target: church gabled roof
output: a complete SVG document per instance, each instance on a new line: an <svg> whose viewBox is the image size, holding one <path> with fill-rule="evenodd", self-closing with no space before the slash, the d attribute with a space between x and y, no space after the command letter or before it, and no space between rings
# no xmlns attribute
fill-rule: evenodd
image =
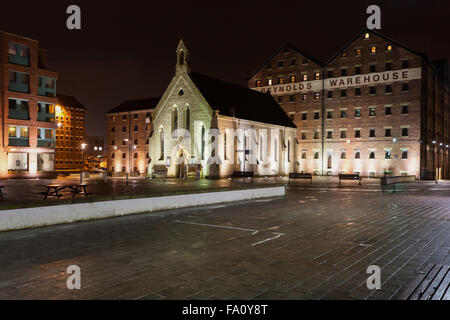
<svg viewBox="0 0 450 320"><path fill-rule="evenodd" d="M297 128L296 126L270 94L262 93L221 80L204 75L195 72L191 72L190 77L203 96L214 110L219 110L219 115L223 115L248 120L287 127Z"/></svg>

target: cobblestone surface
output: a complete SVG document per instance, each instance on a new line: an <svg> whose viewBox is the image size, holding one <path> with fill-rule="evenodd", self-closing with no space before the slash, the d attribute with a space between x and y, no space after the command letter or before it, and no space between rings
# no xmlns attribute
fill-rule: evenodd
<svg viewBox="0 0 450 320"><path fill-rule="evenodd" d="M396 191L348 186L338 189L334 182L314 188L302 183L292 183L285 198L259 200L146 214L35 229L0 233L0 299L394 299L421 268L429 263L450 264L450 184L416 184ZM382 289L373 291L366 288L368 265L378 265L381 269ZM81 267L81 290L68 290L66 268L74 264Z"/></svg>

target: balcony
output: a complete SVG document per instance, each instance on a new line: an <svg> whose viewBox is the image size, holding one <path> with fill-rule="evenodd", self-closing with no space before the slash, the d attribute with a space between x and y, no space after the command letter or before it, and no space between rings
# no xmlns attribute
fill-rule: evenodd
<svg viewBox="0 0 450 320"><path fill-rule="evenodd" d="M30 62L29 57L26 57L15 55L10 54L8 59L9 63L17 65L27 66L27 68L30 64Z"/></svg>
<svg viewBox="0 0 450 320"><path fill-rule="evenodd" d="M9 111L8 118L11 119L26 120L30 120L29 114L29 110L15 109L10 108Z"/></svg>
<svg viewBox="0 0 450 320"><path fill-rule="evenodd" d="M9 85L8 90L11 91L23 93L29 93L30 91L29 86L28 84L24 84L16 82L9 82Z"/></svg>
<svg viewBox="0 0 450 320"><path fill-rule="evenodd" d="M54 113L38 112L37 119L37 121L44 122L54 122L55 120L55 115Z"/></svg>
<svg viewBox="0 0 450 320"><path fill-rule="evenodd" d="M17 146L28 147L29 145L29 138L23 138L13 137L9 137L9 146Z"/></svg>
<svg viewBox="0 0 450 320"><path fill-rule="evenodd" d="M54 148L55 144L55 143L54 139L38 139L37 142L37 147L50 148Z"/></svg>

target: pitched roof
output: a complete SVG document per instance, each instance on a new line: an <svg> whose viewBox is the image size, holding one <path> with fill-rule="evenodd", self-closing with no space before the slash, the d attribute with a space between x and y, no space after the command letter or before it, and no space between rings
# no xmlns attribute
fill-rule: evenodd
<svg viewBox="0 0 450 320"><path fill-rule="evenodd" d="M219 110L219 114L232 117L264 123L272 124L282 126L296 128L296 126L270 94L262 93L221 80L204 75L195 72L191 72L190 77L201 93L213 109Z"/></svg>
<svg viewBox="0 0 450 320"><path fill-rule="evenodd" d="M295 47L288 43L285 43L261 65L246 79L249 80L258 72L265 66L280 52L286 48L287 48L291 49L320 66L323 67L324 63L318 59L314 57Z"/></svg>
<svg viewBox="0 0 450 320"><path fill-rule="evenodd" d="M67 95L59 94L57 94L58 105L59 104L63 106L69 107L82 109L86 109L75 97Z"/></svg>
<svg viewBox="0 0 450 320"><path fill-rule="evenodd" d="M160 97L153 97L151 98L143 99L139 99L126 101L117 106L106 113L112 113L129 112L142 110L153 109L155 108L158 103L160 99Z"/></svg>

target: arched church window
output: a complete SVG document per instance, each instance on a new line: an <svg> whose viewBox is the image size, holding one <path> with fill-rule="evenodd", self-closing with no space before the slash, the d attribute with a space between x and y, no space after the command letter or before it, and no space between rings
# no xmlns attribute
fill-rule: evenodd
<svg viewBox="0 0 450 320"><path fill-rule="evenodd" d="M179 64L182 65L184 64L184 51L181 51L179 55Z"/></svg>
<svg viewBox="0 0 450 320"><path fill-rule="evenodd" d="M164 130L163 127L160 131L160 156L159 160L163 160L164 158Z"/></svg>
<svg viewBox="0 0 450 320"><path fill-rule="evenodd" d="M189 131L190 131L191 115L191 111L189 105L186 110L185 121L186 121L185 125L185 129Z"/></svg>
<svg viewBox="0 0 450 320"><path fill-rule="evenodd" d="M201 159L204 160L205 150L205 146L206 142L205 137L205 128L206 127L202 126L201 137Z"/></svg>
<svg viewBox="0 0 450 320"><path fill-rule="evenodd" d="M178 129L178 109L176 108L174 108L172 112L172 132L173 132Z"/></svg>

